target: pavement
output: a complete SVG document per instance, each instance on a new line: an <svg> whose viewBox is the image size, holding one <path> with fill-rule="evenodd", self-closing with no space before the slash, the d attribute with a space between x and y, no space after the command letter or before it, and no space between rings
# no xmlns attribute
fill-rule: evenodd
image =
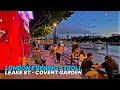
<svg viewBox="0 0 120 90"><path fill-rule="evenodd" d="M37 75L33 74L27 75L4 75L4 73L0 73L0 79L82 79L80 75L58 75L60 74L54 75ZM43 47L39 47L41 48L41 52L42 56L44 56L45 57L47 61L46 60L46 65L51 66L59 66L63 65L61 66L68 65L69 65L70 61L71 60L69 60L63 56L62 55L60 64L55 63L53 59L52 61L51 55L49 55L50 51L48 50L44 50L44 48ZM70 54L70 49L67 47L64 48L64 53ZM32 50L29 55L28 57L30 60L32 56L35 51L36 50ZM33 61L31 64L32 65L36 65Z"/></svg>

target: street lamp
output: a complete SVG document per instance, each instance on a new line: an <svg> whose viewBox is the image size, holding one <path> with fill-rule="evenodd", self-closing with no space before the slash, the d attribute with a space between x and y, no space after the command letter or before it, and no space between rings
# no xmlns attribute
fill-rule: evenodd
<svg viewBox="0 0 120 90"><path fill-rule="evenodd" d="M53 37L53 43L56 44L57 44L56 32L56 28L57 24L55 22L53 25L55 30L54 33L54 37L53 35L54 39Z"/></svg>
<svg viewBox="0 0 120 90"><path fill-rule="evenodd" d="M58 25L55 23L52 25L55 27Z"/></svg>

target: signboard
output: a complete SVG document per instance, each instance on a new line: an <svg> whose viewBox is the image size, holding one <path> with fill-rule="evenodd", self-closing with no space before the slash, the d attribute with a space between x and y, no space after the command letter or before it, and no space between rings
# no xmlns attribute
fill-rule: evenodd
<svg viewBox="0 0 120 90"><path fill-rule="evenodd" d="M25 30L29 33L29 22L32 18L33 20L33 15L32 11L18 11L18 12L24 21L24 26Z"/></svg>

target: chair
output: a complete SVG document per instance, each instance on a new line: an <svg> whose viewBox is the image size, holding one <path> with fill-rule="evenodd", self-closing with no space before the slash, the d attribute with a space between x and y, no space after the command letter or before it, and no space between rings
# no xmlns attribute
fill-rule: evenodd
<svg viewBox="0 0 120 90"><path fill-rule="evenodd" d="M113 79L120 79L120 70L113 70L112 76L113 74Z"/></svg>

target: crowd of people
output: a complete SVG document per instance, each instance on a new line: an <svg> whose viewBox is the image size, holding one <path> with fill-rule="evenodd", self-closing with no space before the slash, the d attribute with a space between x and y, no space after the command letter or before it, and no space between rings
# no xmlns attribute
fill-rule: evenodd
<svg viewBox="0 0 120 90"><path fill-rule="evenodd" d="M100 77L100 73L101 74L105 77L109 79L120 78L118 77L113 77L113 71L116 70L119 72L119 67L118 65L113 58L109 56L105 56L104 61L105 62L99 63L95 63L93 62L94 58L94 54L90 52L86 53L84 50L80 49L79 44L78 46L77 41L74 41L72 46L71 47L71 65L74 65L81 66L82 72L83 77L93 78L98 79ZM61 62L61 58L62 54L64 51L64 45L63 43L59 43L57 46L54 44L51 45L49 49L50 51L51 58L54 59L54 60L56 63L60 63ZM34 59L36 64L41 65L46 65L46 59L42 57L41 53L40 52L40 48L36 48L36 52L33 55ZM99 67L100 68L104 68L105 69L105 73L104 71L100 71Z"/></svg>
<svg viewBox="0 0 120 90"><path fill-rule="evenodd" d="M104 61L105 62L99 63L93 63L94 57L93 53L89 52L86 54L87 53L83 50L80 50L80 49L76 41L75 40L72 46L72 50L71 61L72 59L71 64L77 62L79 63L76 65L80 65L81 67L83 76L85 77L98 79L100 75L101 74L109 79L117 79L120 77L114 77L113 72L116 71L117 71L118 74L119 72L119 66L112 57L109 56L105 56ZM105 69L105 73L104 71L100 71L99 68L103 68Z"/></svg>

